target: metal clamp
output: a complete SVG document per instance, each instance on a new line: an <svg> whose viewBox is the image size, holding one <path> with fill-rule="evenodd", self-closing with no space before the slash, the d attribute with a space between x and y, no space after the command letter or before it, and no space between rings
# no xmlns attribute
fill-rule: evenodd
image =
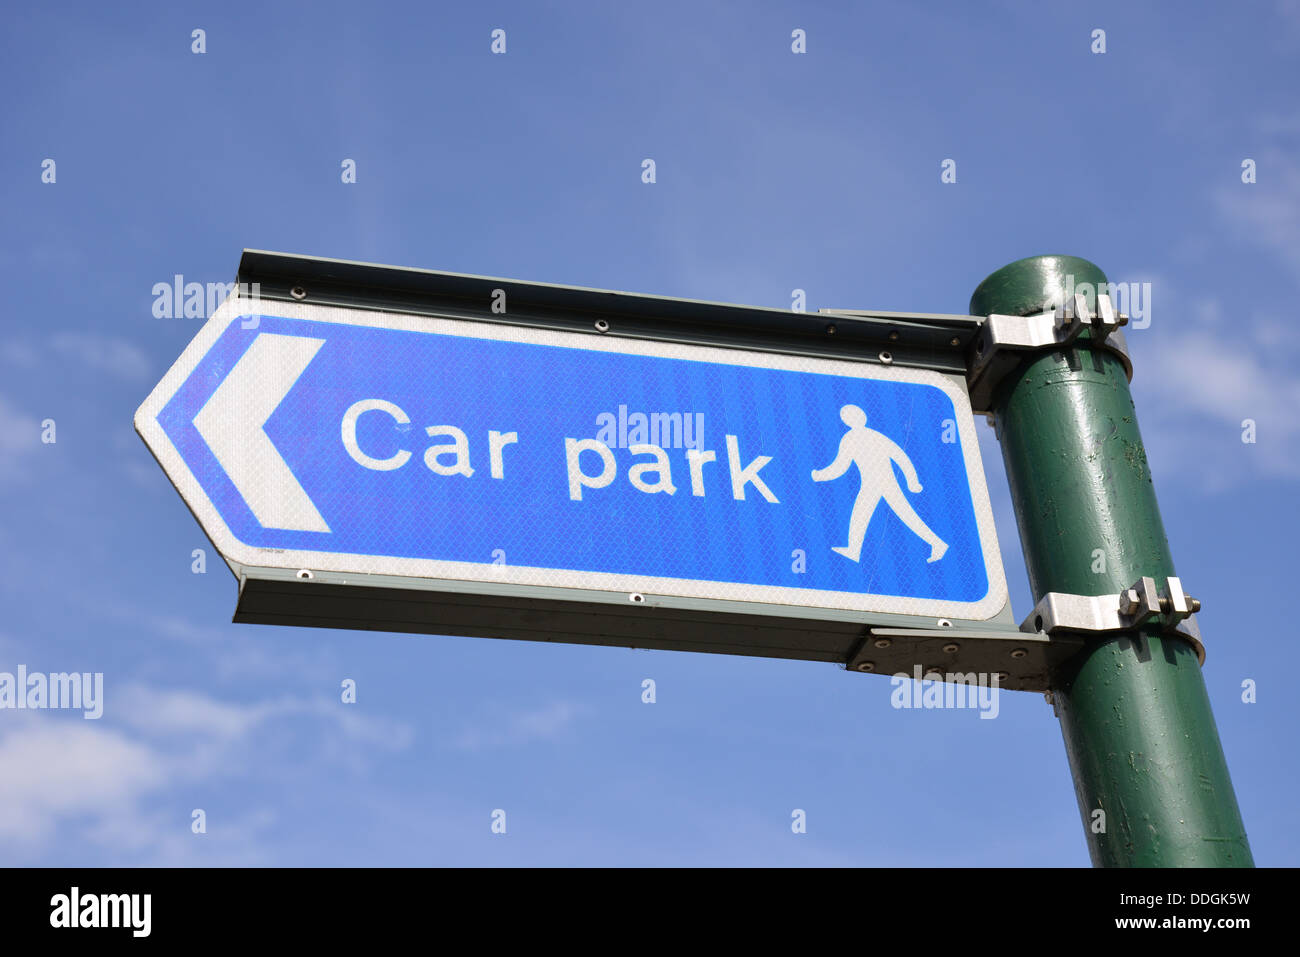
<svg viewBox="0 0 1300 957"><path fill-rule="evenodd" d="M1097 293L1095 313L1088 305L1088 296L1077 292L1068 302L1058 305L1054 310L1031 316L988 315L975 342L967 376L973 412L990 413L993 394L999 382L1019 364L1022 352L1069 347L1076 342L1085 327L1093 330L1091 341L1098 347L1112 352L1123 365L1126 377L1132 380L1132 365L1120 327L1128 322L1128 317L1115 311L1108 293Z"/></svg>
<svg viewBox="0 0 1300 957"><path fill-rule="evenodd" d="M1186 595L1177 577L1167 577L1162 591L1153 577L1143 577L1119 594L1087 596L1053 592L1046 593L1020 626L1020 632L1051 634L1056 631L1110 632L1131 630L1158 618L1164 633L1186 639L1193 645L1200 663L1204 665L1205 651L1194 615L1202 607L1199 601Z"/></svg>

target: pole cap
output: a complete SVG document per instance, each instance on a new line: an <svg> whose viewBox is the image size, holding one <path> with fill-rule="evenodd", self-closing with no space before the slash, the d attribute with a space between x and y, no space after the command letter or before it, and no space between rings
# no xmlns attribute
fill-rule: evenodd
<svg viewBox="0 0 1300 957"><path fill-rule="evenodd" d="M977 316L996 314L1021 316L1039 314L1049 307L1062 302L1081 285L1090 283L1094 291L1109 281L1097 265L1079 257L1059 255L1041 255L1022 259L1002 267L988 276L978 286L970 299L969 314Z"/></svg>

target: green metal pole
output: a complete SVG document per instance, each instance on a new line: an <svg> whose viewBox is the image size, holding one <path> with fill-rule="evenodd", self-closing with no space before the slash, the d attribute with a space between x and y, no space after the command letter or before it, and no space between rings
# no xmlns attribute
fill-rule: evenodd
<svg viewBox="0 0 1300 957"><path fill-rule="evenodd" d="M1098 866L1254 866L1195 651L1187 640L1162 636L1158 625L1119 635L1095 636L1053 679L1053 701L1059 715L1093 865ZM1144 575L1162 580L1175 574L1123 365L1109 350L1091 348L1089 328L1074 347L1032 353L1000 383L992 404L1035 602L1050 591L1087 595L1119 593ZM1064 301L1069 283L1103 288L1107 278L1095 264L1071 256L1038 256L1014 262L987 277L972 294L970 314L1032 315L1043 312L1045 303ZM1212 602L1189 581L1189 592Z"/></svg>

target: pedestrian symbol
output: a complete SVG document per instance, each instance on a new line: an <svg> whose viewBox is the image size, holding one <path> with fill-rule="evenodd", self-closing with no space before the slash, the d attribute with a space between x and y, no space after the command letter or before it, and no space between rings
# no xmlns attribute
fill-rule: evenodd
<svg viewBox="0 0 1300 957"><path fill-rule="evenodd" d="M837 456L829 466L811 472L814 482L834 481L844 475L851 465L857 465L861 487L851 512L847 545L831 547L833 551L858 563L868 526L882 498L905 525L932 548L927 564L941 559L949 547L925 523L910 504L899 485L891 463L896 463L903 472L910 492L918 495L923 489L912 461L896 443L881 433L866 427L867 415L858 405L846 404L840 409L840 418L850 429L841 439Z"/></svg>

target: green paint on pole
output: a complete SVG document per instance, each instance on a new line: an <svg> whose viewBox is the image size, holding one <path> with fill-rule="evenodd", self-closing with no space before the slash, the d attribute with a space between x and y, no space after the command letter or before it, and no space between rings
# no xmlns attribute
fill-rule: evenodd
<svg viewBox="0 0 1300 957"><path fill-rule="evenodd" d="M1160 635L1158 626L1115 637L1089 637L1088 646L1053 679L1053 690L1093 864L1099 866L1254 866L1196 654L1188 641ZM1162 579L1176 574L1166 538L1124 368L1110 351L1090 347L1091 330L1084 331L1075 347L1031 353L1000 385L992 403L1035 602L1049 591L1094 595L1120 591L1144 575ZM1086 260L1065 256L1038 256L1014 262L987 277L972 294L970 314L1041 314L1046 304L1063 301L1070 286L1107 283L1102 270Z"/></svg>

